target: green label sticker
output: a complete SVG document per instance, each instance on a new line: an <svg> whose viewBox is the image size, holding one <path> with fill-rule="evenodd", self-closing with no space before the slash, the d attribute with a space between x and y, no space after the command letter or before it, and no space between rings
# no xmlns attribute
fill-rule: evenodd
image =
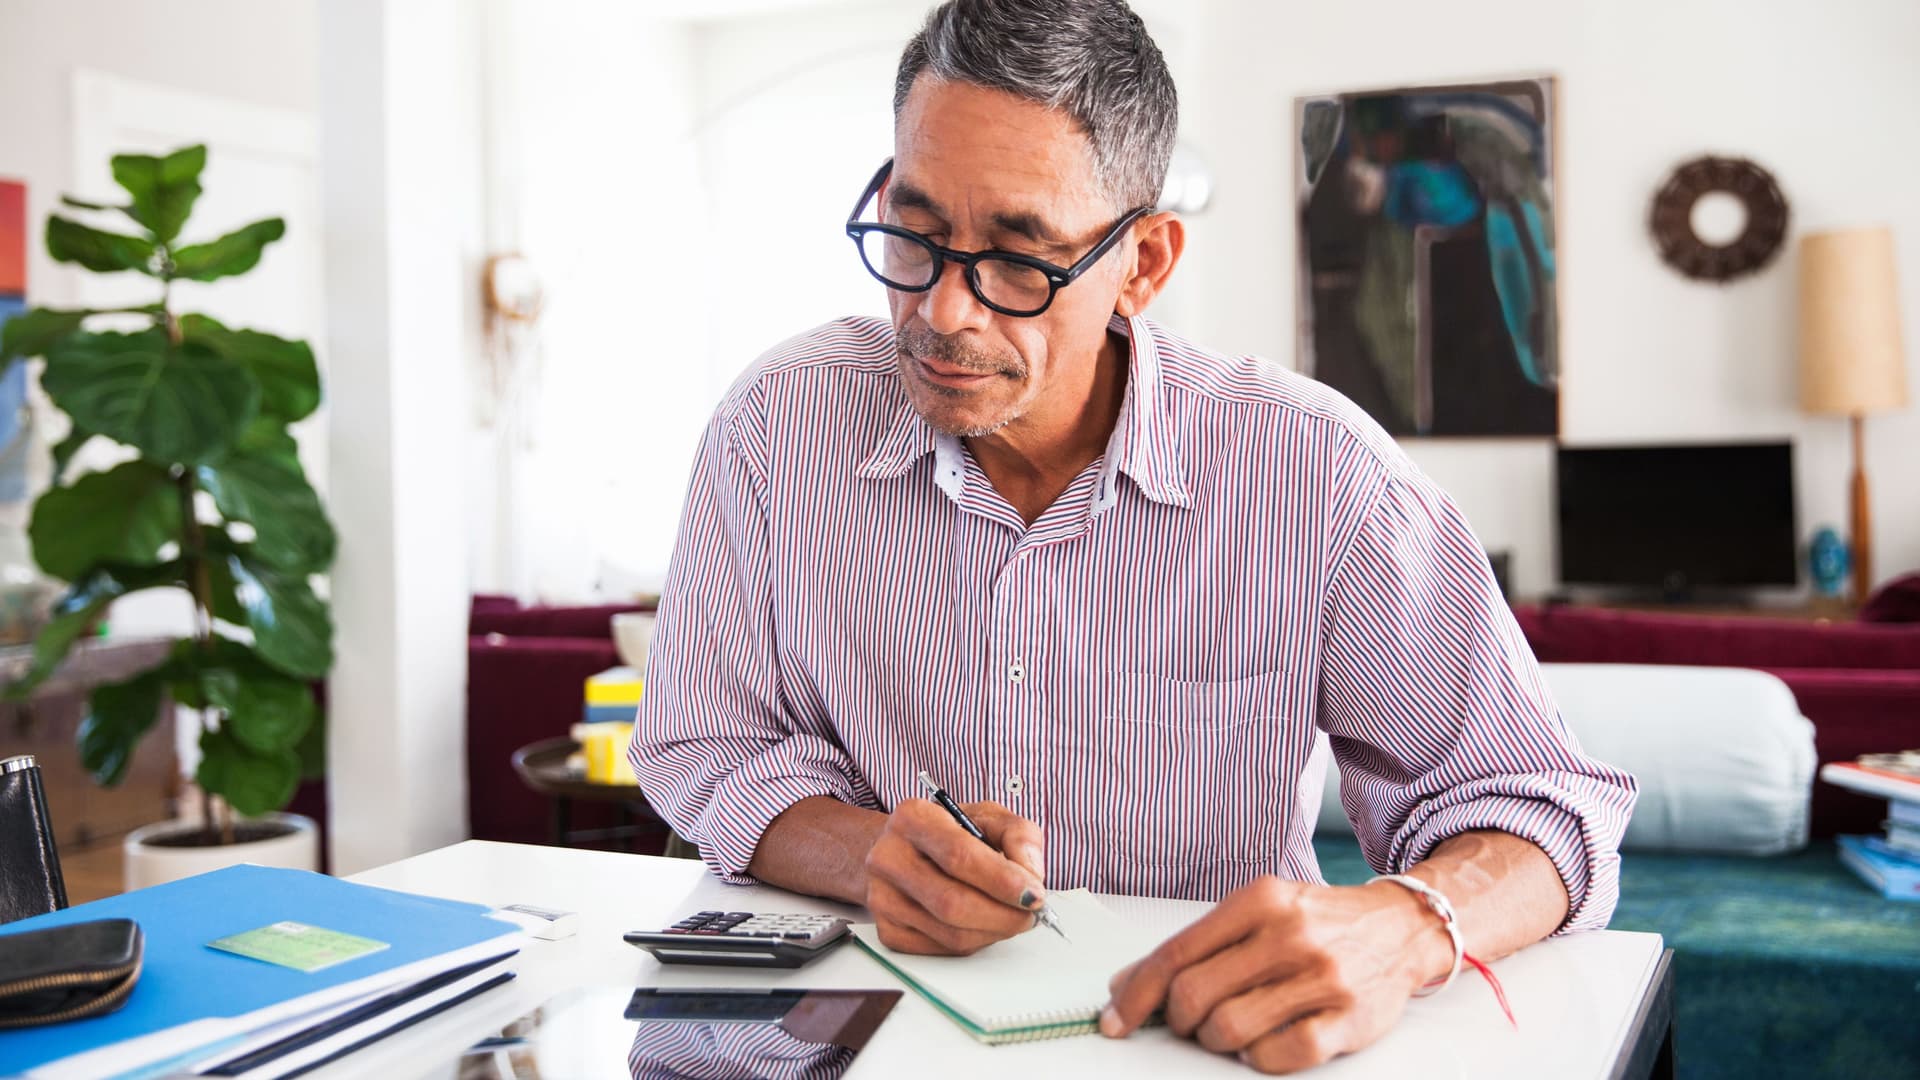
<svg viewBox="0 0 1920 1080"><path fill-rule="evenodd" d="M310 973L386 949L387 943L291 921L284 921L207 943L210 948Z"/></svg>

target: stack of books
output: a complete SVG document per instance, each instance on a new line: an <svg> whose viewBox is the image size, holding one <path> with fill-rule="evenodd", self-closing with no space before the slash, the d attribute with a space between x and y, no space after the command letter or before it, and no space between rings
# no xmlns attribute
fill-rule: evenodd
<svg viewBox="0 0 1920 1080"><path fill-rule="evenodd" d="M1864 755L1856 762L1834 762L1821 767L1820 777L1830 783L1889 800L1889 810L1882 835L1841 836L1837 839L1840 860L1886 898L1920 902L1920 750L1901 753Z"/></svg>
<svg viewBox="0 0 1920 1080"><path fill-rule="evenodd" d="M368 887L309 872L240 865L0 926L0 950L18 933L100 918L131 918L141 926L145 940L144 965L123 1007L106 1015L38 1027L0 1030L0 1073L49 1080L95 1077L200 1075L285 1080L319 1067L510 981L523 933L482 906Z"/></svg>
<svg viewBox="0 0 1920 1080"><path fill-rule="evenodd" d="M642 693L641 673L632 667L617 667L590 676L585 683L583 722L574 726L570 733L581 745L579 771L590 783L633 785L636 781L625 753L632 736L635 715Z"/></svg>
<svg viewBox="0 0 1920 1080"><path fill-rule="evenodd" d="M641 673L632 667L615 667L588 677L585 684L583 723L607 722L632 723L642 694L643 684Z"/></svg>

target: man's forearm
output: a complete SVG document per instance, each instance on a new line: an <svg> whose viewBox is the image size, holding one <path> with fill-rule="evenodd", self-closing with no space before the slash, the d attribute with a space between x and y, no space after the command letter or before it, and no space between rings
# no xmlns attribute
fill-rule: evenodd
<svg viewBox="0 0 1920 1080"><path fill-rule="evenodd" d="M778 816L763 833L747 870L760 881L789 890L862 905L867 899L866 857L888 820L883 813L851 806L824 795L803 799Z"/></svg>
<svg viewBox="0 0 1920 1080"><path fill-rule="evenodd" d="M1437 888L1452 903L1467 952L1486 962L1501 958L1548 936L1566 920L1570 900L1557 869L1542 848L1520 836L1487 829L1454 836L1435 847L1427 859L1409 869L1409 874ZM1425 965L1436 977L1445 973L1452 960L1451 948L1443 933L1426 936L1425 943L1438 962Z"/></svg>

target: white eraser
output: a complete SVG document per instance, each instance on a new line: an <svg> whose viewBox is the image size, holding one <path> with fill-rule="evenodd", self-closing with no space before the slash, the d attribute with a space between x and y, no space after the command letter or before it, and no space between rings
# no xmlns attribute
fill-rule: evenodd
<svg viewBox="0 0 1920 1080"><path fill-rule="evenodd" d="M532 905L517 904L504 906L493 911L494 917L503 919L520 926L532 937L543 940L559 940L573 936L577 932L578 914L574 912L542 908Z"/></svg>

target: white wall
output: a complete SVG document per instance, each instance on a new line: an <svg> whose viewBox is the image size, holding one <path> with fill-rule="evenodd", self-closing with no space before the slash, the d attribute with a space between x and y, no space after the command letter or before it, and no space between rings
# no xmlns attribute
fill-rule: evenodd
<svg viewBox="0 0 1920 1080"><path fill-rule="evenodd" d="M1910 364L1920 341L1920 205L1910 181L1920 164L1904 115L1920 98L1920 5L1908 0L1684 0L1616 0L1545 4L1530 0L1465 0L1445 7L1407 0L1319 5L1223 0L1206 6L1201 65L1181 75L1184 133L1212 160L1218 180L1215 208L1194 221L1186 266L1195 335L1213 345L1294 362L1294 232L1290 107L1296 95L1542 72L1560 75L1560 224L1564 439L1570 443L1793 437L1796 447L1802 536L1824 523L1845 531L1847 456L1843 422L1800 415L1795 396L1794 248L1758 277L1726 287L1690 283L1661 264L1646 232L1647 200L1674 164L1707 151L1751 158L1775 173L1792 207L1790 246L1806 229L1891 221L1899 244ZM1551 445L1545 441L1410 441L1413 457L1457 496L1488 547L1514 549L1517 588L1534 593L1553 585ZM1920 406L1868 421L1878 578L1920 568L1920 497L1909 474L1920 458Z"/></svg>
<svg viewBox="0 0 1920 1080"><path fill-rule="evenodd" d="M70 75L75 68L89 68L135 79L269 106L310 111L315 103L314 0L170 0L166 4L130 3L125 0L10 0L0 4L0 98L9 104L0 114L0 175L29 183L28 221L40 223L72 183ZM68 288L67 271L47 258L36 225L29 261L30 284L35 301L61 302Z"/></svg>
<svg viewBox="0 0 1920 1080"><path fill-rule="evenodd" d="M53 262L44 249L44 222L66 193L113 197L105 156L84 162L85 173L76 174L75 72L82 69L238 104L311 114L315 95L314 11L312 1L187 0L161 5L108 0L12 0L0 4L0 99L10 104L0 112L0 177L27 183L29 301L47 306L77 305L114 295L152 298L151 284L126 275L105 277ZM305 260L276 259L273 251L249 279L182 287L188 303L268 329L295 335L311 330L311 311L285 301L287 292L318 288L304 276ZM232 187L257 175L258 161L217 159L208 167L208 191L196 212L196 231L210 233L260 216L255 194ZM178 128L156 127L128 134L128 143L114 149L150 151L182 144ZM273 312L298 325L261 325L238 314L259 309L262 296L270 297ZM0 507L0 521L10 526L26 522L26 505ZM312 219L306 207L276 209L292 222ZM38 483L47 482L45 461L37 463Z"/></svg>
<svg viewBox="0 0 1920 1080"><path fill-rule="evenodd" d="M502 424L479 433L470 452L475 587L551 602L615 599L658 584L671 552L695 444L719 395L755 356L793 333L881 300L838 228L847 205L889 146L892 61L921 14L914 4L761 3L608 5L587 0L487 0L496 47L489 51L489 230L494 247L524 251L544 282L547 302L526 358L539 372L519 402L531 437L504 455Z"/></svg>
<svg viewBox="0 0 1920 1080"><path fill-rule="evenodd" d="M489 0L496 47L489 51L490 76L511 80L513 95L489 102L493 192L489 230L495 247L523 251L543 281L546 304L522 360L539 372L475 440L470 459L475 588L558 602L581 601L664 568L651 555L669 549L706 395L705 299L711 291L706 205L694 141L693 30L683 21L655 13L672 5L619 5L572 0ZM503 454L515 416L528 434Z"/></svg>

